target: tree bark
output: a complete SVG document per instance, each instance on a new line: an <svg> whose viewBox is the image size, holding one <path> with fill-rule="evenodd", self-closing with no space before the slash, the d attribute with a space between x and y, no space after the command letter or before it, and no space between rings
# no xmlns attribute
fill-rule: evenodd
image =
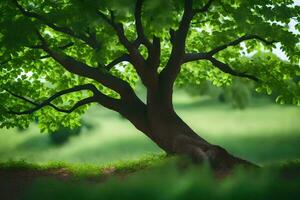
<svg viewBox="0 0 300 200"><path fill-rule="evenodd" d="M154 136L154 141L163 149L169 154L174 155L179 155L188 157L195 163L201 163L205 161L208 161L212 168L218 170L229 170L238 165L250 166L252 164L246 161L236 157L227 152L225 149L219 146L211 144L193 131L175 112L171 112L163 113L162 109L158 109L156 114L151 121L151 125Z"/></svg>
<svg viewBox="0 0 300 200"><path fill-rule="evenodd" d="M126 110L123 110L121 114L129 120L133 125L147 136L169 155L177 155L187 157L191 159L193 163L199 164L207 161L213 169L216 170L228 171L234 168L235 166L240 165L247 167L254 167L255 165L249 162L234 156L221 147L210 143L201 137L196 133L177 115L172 106L168 105L170 103L165 102L160 98L152 98L148 97L147 105L140 101L132 102L132 107L127 105Z"/></svg>

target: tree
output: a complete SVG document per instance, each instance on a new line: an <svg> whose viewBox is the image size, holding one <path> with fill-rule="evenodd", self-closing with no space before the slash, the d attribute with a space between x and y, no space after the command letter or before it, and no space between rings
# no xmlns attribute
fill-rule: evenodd
<svg viewBox="0 0 300 200"><path fill-rule="evenodd" d="M288 24L294 23L293 29L299 30L299 7L290 0L243 1L239 0L129 0L70 0L48 1L24 0L3 0L0 5L2 15L0 20L1 64L1 98L1 127L27 127L31 121L37 120L42 131L54 130L61 125L71 127L78 125L80 117L87 109L90 104L98 104L119 113L127 119L138 129L169 154L187 155L197 163L207 159L213 167L226 169L238 164L249 164L248 162L233 156L220 146L211 144L197 134L176 114L172 102L172 97L174 84L195 83L208 79L217 85L230 84L233 76L246 78L255 81L259 91L270 93L274 90L279 94L278 101L300 104L299 73L299 34L288 29ZM134 86L139 78L147 90L147 97L145 102L138 98L134 91ZM276 44L288 55L289 61L282 61L271 53ZM240 52L262 52L253 56L244 55Z"/></svg>

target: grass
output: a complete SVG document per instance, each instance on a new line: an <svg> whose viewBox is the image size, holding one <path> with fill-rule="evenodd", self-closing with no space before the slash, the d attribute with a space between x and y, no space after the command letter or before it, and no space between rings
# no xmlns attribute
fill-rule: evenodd
<svg viewBox="0 0 300 200"><path fill-rule="evenodd" d="M50 187L52 187L52 183L56 188L62 182L71 186L75 184L90 186L101 183L102 185L108 179L115 177L124 178L136 172L141 172L142 170L146 170L164 161L166 157L164 153L157 155L145 156L137 160L133 160L126 162L119 162L102 166L91 164L74 164L58 162L51 162L44 164L29 163L25 161L9 161L0 163L0 199L18 200L23 199L22 196L32 189L30 187L36 183L38 183L38 191L42 191L44 186L39 184L38 182L41 180L48 182ZM75 194L72 198L77 199L80 195L76 197L76 192L71 195ZM88 195L88 187L84 187L87 189L84 195ZM35 196L28 198L32 199L40 199ZM54 198L55 199L63 199L62 197ZM82 191L79 187L78 191ZM69 188L67 192L70 192Z"/></svg>
<svg viewBox="0 0 300 200"><path fill-rule="evenodd" d="M92 165L69 164L63 163L50 163L41 165L29 163L22 161L11 161L0 164L0 174L3 170L12 171L16 171L18 177L21 182L16 183L15 177L11 177L4 182L0 182L0 197L6 197L8 199L21 199L68 200L85 199L89 200L104 199L121 199L125 200L144 199L172 200L189 199L221 200L241 199L246 200L281 199L299 199L300 195L299 189L300 185L300 160L295 160L292 162L284 162L280 163L260 169L250 170L246 170L239 168L235 169L230 175L222 178L216 178L214 174L206 165L202 166L191 166L187 168L178 167L178 160L161 155L145 156L138 160L128 162L128 163L121 162L103 167ZM28 179L28 174L36 171L45 172L52 171L52 175L55 173L55 168L60 172L69 172L72 176L62 179L60 177L54 176L50 176L44 173L39 176L32 177L24 183L24 179ZM7 192L13 187L20 188L20 184L22 189L22 194L18 189L14 189L12 194ZM95 179L95 178L109 175L107 179ZM107 175L107 169L115 169Z"/></svg>
<svg viewBox="0 0 300 200"><path fill-rule="evenodd" d="M144 169L148 168L165 159L166 155L164 154L158 154L154 155L141 156L141 158L124 162L125 161L120 161L113 163L106 164L101 166L93 164L83 164L81 163L73 164L62 162L50 162L42 164L30 163L24 160L20 160L16 161L11 160L6 162L0 162L0 170L11 171L11 172L16 171L42 171L40 172L47 171L58 170L62 169L66 171L74 177L84 178L101 176L107 173L115 173L117 174L122 173L127 174L125 173L130 173Z"/></svg>
<svg viewBox="0 0 300 200"><path fill-rule="evenodd" d="M285 199L299 199L300 195L299 189L300 183L300 177L295 175L288 177L281 172L282 166L252 171L245 171L241 169L237 169L229 176L223 179L216 179L211 171L206 167L192 167L183 171L176 168L173 160L168 160L167 162L163 162L148 169L129 176L124 179L123 177L114 177L109 179L104 182L89 184L83 181L79 182L69 181L59 181L55 179L43 178L36 180L26 191L22 199L62 199L66 200L87 199L91 200L98 199L118 199L129 200L140 199L151 200L155 199L162 200L192 199L219 200L244 199L242 200ZM298 167L298 174L299 176L300 162L293 162L293 167ZM285 167L290 166L290 164L286 164Z"/></svg>

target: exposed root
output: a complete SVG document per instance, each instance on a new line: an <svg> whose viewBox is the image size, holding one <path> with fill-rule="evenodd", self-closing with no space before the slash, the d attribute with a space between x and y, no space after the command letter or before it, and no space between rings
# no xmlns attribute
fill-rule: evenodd
<svg viewBox="0 0 300 200"><path fill-rule="evenodd" d="M223 148L219 146L210 144L194 138L189 137L185 135L181 135L181 136L177 138L173 144L175 154L184 156L190 158L194 164L201 164L204 162L210 163L209 164L214 171L220 171L226 173L228 173L237 167L252 168L259 168L255 165L250 162L234 156L229 153Z"/></svg>
<svg viewBox="0 0 300 200"><path fill-rule="evenodd" d="M259 167L250 162L234 156L229 153L223 148L219 146L213 145L212 144L212 148L210 148L207 152L206 150L206 155L207 155L209 159L209 163L210 163L213 169L218 170L231 170L238 166L240 167L249 168L257 168Z"/></svg>

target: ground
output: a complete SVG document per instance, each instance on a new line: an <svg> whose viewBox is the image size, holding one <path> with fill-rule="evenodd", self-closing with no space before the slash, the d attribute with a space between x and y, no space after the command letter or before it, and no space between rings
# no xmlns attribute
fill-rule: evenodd
<svg viewBox="0 0 300 200"><path fill-rule="evenodd" d="M279 199L288 194L289 200L300 196L298 190L300 183L299 165L300 151L300 111L298 107L287 105L276 105L265 99L256 100L245 110L233 109L229 104L221 104L203 97L191 97L180 90L175 97L175 107L179 114L189 125L210 142L221 145L234 154L262 166L260 170L253 172L238 170L232 173L230 177L211 173L205 167L201 170L187 170L182 174L182 167L178 168L178 164L164 164L164 166L151 166L162 161L168 163L169 158L164 158L163 153L149 140L137 131L124 119L117 114L97 107L92 107L84 117L84 121L92 126L92 129L84 129L80 135L72 137L69 142L64 145L58 146L51 144L49 137L44 134L40 134L36 125L32 125L28 130L20 132L13 130L1 130L0 139L0 184L2 199L16 199L21 198L30 199L99 199L99 195L105 199L119 199L121 194L122 199L138 199L141 195L150 199L196 199L198 196L207 199Z"/></svg>
<svg viewBox="0 0 300 200"><path fill-rule="evenodd" d="M295 161L291 163L282 163L267 167L257 169L247 170L238 168L230 174L222 175L211 172L207 166L191 166L187 168L182 168L179 160L161 155L157 156L149 156L143 159L133 162L99 168L92 166L81 168L75 165L34 165L23 162L12 162L0 165L0 189L1 199L65 199L130 199L162 199L166 200L177 199L300 199L300 161Z"/></svg>

